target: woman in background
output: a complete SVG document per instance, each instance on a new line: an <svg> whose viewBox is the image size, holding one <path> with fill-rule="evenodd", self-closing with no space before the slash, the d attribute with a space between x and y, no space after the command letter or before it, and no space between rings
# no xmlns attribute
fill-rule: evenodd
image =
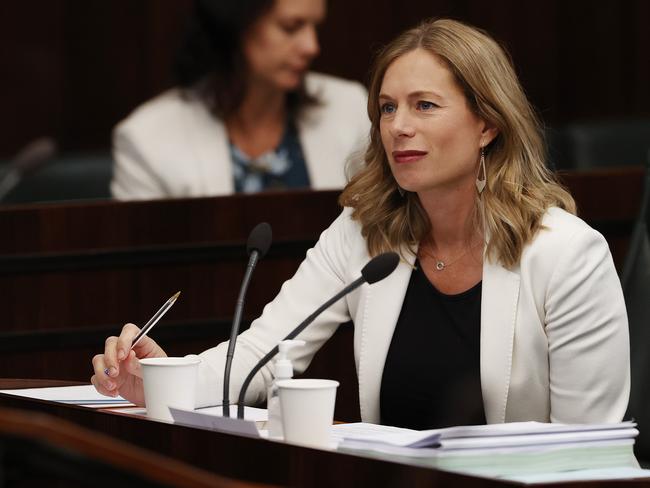
<svg viewBox="0 0 650 488"><path fill-rule="evenodd" d="M577 423L620 422L626 410L630 385L629 348L626 311L620 284L605 238L574 215L574 201L546 168L540 126L504 50L484 32L456 21L443 19L425 23L402 34L380 53L373 69L367 108L373 128L363 167L352 179L340 198L345 210L323 234L294 275L256 321L238 339L231 385L231 398L238 397L240 385L255 363L316 308L356 278L370 257L389 250L399 252L404 260L389 277L372 285L365 285L333 305L298 336L307 344L291 351L296 373L304 371L314 354L342 323L352 319L361 413L363 421L421 429L468 424L526 421ZM119 393L137 403L144 402L137 358L164 355L164 351L149 337L128 352L138 327L127 323L120 336L107 339L104 353L94 357L92 382L101 393L112 395ZM219 404L227 342L202 353L198 405ZM245 399L248 404L262 402L274 373L271 362L255 376Z"/></svg>
<svg viewBox="0 0 650 488"><path fill-rule="evenodd" d="M361 84L307 71L319 50L317 27L325 19L326 0L256 0L227 2L220 0L197 0L191 26L175 67L179 86L144 104L117 126L114 132L114 175L110 190L117 200L221 195L293 188L340 189L345 185L345 164L350 155L365 146L369 125L365 112L367 94Z"/></svg>

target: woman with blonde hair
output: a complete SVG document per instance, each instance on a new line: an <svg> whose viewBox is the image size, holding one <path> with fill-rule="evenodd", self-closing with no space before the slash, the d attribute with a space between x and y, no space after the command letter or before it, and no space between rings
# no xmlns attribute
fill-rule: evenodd
<svg viewBox="0 0 650 488"><path fill-rule="evenodd" d="M430 20L402 34L379 53L372 72L368 105L372 128L364 165L341 194L342 214L324 233L299 268L248 331L241 334L233 368L232 398L253 365L310 312L357 276L370 257L389 249L400 253L402 261L394 273L379 283L366 285L335 304L300 335L308 343L293 354L297 371L305 370L315 352L344 321L354 320L354 343L362 420L421 429L463 424L533 420L545 422L617 422L625 415L629 392L629 351L626 313L619 281L605 239L576 216L574 201L546 169L539 122L525 96L506 53L484 32L454 20ZM105 353L95 357L93 382L101 393L120 394L141 404L142 389L136 357L165 354L151 339L140 342L134 353L126 354L138 327L127 323L120 336L108 339ZM217 404L227 343L203 353L199 404ZM261 402L274 371L271 364L256 376L245 400L250 403Z"/></svg>

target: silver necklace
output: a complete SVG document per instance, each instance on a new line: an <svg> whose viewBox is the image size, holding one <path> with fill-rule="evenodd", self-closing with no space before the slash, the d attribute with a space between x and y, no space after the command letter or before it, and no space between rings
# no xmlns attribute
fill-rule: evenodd
<svg viewBox="0 0 650 488"><path fill-rule="evenodd" d="M446 262L441 259L437 258L434 254L428 251L422 247L421 250L422 253L432 258L435 262L435 267L436 271L443 271L458 261L463 257L471 250L479 244L479 242L467 248L463 253L458 256L453 260L449 262Z"/></svg>

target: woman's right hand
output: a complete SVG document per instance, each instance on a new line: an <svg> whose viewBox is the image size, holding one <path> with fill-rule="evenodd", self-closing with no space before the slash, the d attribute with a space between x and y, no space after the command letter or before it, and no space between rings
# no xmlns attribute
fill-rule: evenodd
<svg viewBox="0 0 650 488"><path fill-rule="evenodd" d="M147 336L143 337L132 350L130 346L140 330L136 325L129 323L123 327L119 337L112 336L106 339L104 353L94 356L92 362L95 374L91 377L91 382L99 393L108 396L115 397L119 395L137 405L144 406L144 393L141 368L138 360L143 358L160 357L167 357L165 351L152 339Z"/></svg>

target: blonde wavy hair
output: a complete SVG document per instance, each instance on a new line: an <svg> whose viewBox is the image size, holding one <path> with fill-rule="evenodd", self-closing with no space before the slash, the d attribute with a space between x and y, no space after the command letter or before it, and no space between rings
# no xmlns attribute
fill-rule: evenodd
<svg viewBox="0 0 650 488"><path fill-rule="evenodd" d="M439 19L427 21L403 33L379 52L372 67L368 103L368 112L371 122L370 142L364 157L364 165L350 180L339 199L341 205L353 208L353 218L359 221L371 256L390 250L414 249L431 231L431 224L416 194L408 192L402 197L390 169L380 136L380 109L378 97L386 69L399 57L416 49L424 49L444 60L467 98L468 106L488 124L498 129L498 135L486 148L487 187L476 201L476 210L488 240L486 256L508 267L517 266L524 247L541 227L541 219L548 207L557 206L575 214L575 202L547 168L541 125L519 82L509 57L496 41L483 31L454 20Z"/></svg>

